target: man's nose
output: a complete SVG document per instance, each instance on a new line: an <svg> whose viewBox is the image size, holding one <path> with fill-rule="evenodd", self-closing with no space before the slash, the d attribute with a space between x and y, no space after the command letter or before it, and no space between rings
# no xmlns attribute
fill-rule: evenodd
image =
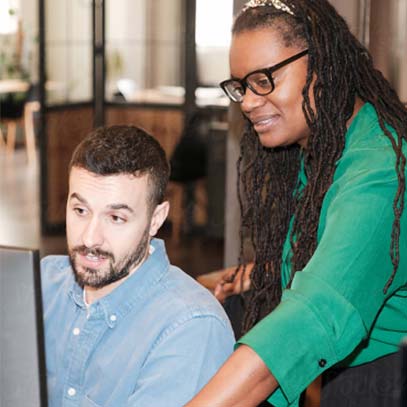
<svg viewBox="0 0 407 407"><path fill-rule="evenodd" d="M249 87L247 87L243 96L243 99L241 103L241 108L242 110L246 115L251 113L252 111L258 107L263 106L266 101L266 97L255 94Z"/></svg>
<svg viewBox="0 0 407 407"><path fill-rule="evenodd" d="M104 239L103 234L103 230L102 226L97 218L93 218L89 220L83 232L82 239L84 245L89 248L102 246Z"/></svg>

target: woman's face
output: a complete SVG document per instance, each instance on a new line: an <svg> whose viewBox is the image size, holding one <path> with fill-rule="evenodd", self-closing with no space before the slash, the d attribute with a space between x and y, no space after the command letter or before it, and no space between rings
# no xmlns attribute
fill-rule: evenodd
<svg viewBox="0 0 407 407"><path fill-rule="evenodd" d="M304 56L274 72L272 76L274 81L275 87L271 93L265 96L256 95L247 87L241 106L243 112L251 122L260 139L261 144L267 147L285 146L297 143L305 148L310 133L302 109L303 96L302 91L306 81L308 56ZM270 67L283 61L304 50L307 47L285 47L280 39L279 33L269 28L250 31L244 31L233 36L230 53L230 62L231 74L233 78L241 79L251 72L256 70Z"/></svg>

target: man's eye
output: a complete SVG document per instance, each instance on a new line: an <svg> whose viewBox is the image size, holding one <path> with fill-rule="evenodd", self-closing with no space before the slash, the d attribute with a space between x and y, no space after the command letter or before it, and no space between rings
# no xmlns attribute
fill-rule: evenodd
<svg viewBox="0 0 407 407"><path fill-rule="evenodd" d="M125 223L126 220L125 219L121 217L116 215L112 215L111 218L113 222L113 223L120 224Z"/></svg>
<svg viewBox="0 0 407 407"><path fill-rule="evenodd" d="M74 208L73 209L73 210L77 215L82 216L86 214L86 210L84 208L76 207Z"/></svg>

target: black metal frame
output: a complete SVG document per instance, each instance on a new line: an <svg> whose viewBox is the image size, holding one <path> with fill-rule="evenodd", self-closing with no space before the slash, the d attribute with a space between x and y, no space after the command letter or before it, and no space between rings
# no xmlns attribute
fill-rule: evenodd
<svg viewBox="0 0 407 407"><path fill-rule="evenodd" d="M185 53L184 56L184 66L185 96L183 108L185 115L184 123L188 122L188 118L196 108L195 97L195 93L197 86L197 71L195 38L196 22L196 1L183 0L183 10L185 11L184 18L185 25L184 34Z"/></svg>
<svg viewBox="0 0 407 407"><path fill-rule="evenodd" d="M36 319L37 329L38 363L40 372L40 376L46 377L47 373L46 369L45 346L45 335L43 315L43 307L41 285L40 262L40 255L39 250L35 249L32 251L34 267L33 274L34 272L35 295ZM40 393L41 407L45 407L48 406L48 396L46 380L40 380Z"/></svg>
<svg viewBox="0 0 407 407"><path fill-rule="evenodd" d="M106 77L105 66L105 0L93 0L92 20L93 38L93 95L94 117L94 128L103 126L105 119L105 114L104 110L105 106L105 81Z"/></svg>
<svg viewBox="0 0 407 407"><path fill-rule="evenodd" d="M39 139L40 157L40 217L41 233L50 233L50 226L47 221L46 199L47 195L47 177L48 179L47 150L48 144L46 136L46 124L45 115L46 111L45 98L46 65L45 64L46 58L45 35L45 0L39 0L39 5L38 9L39 13L38 17L39 25L39 100L40 104L39 123L39 127L40 135Z"/></svg>

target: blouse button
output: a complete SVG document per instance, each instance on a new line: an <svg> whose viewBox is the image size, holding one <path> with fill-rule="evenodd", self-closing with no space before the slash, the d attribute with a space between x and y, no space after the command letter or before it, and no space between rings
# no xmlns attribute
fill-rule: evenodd
<svg viewBox="0 0 407 407"><path fill-rule="evenodd" d="M325 367L327 363L328 362L324 359L320 359L318 363L321 368Z"/></svg>
<svg viewBox="0 0 407 407"><path fill-rule="evenodd" d="M76 389L71 387L72 388L67 389L69 390L67 391L69 396L72 397L76 395Z"/></svg>

